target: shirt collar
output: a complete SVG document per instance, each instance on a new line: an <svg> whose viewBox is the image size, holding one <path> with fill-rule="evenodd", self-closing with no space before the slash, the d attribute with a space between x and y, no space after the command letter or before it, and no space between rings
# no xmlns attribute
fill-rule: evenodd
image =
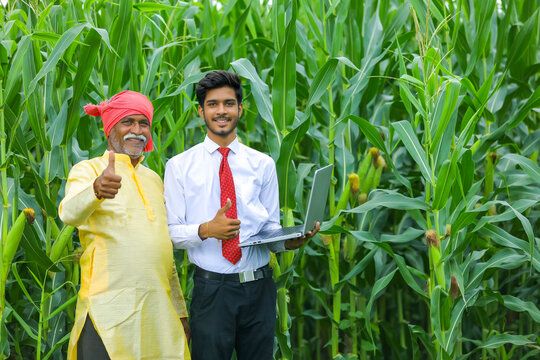
<svg viewBox="0 0 540 360"><path fill-rule="evenodd" d="M127 163L131 165L131 159L127 154L115 153L115 161L122 161ZM145 158L143 154L139 158L137 165L134 167L138 167L138 166L143 160ZM110 151L106 150L103 156L108 162L109 153L109 152Z"/></svg>
<svg viewBox="0 0 540 360"><path fill-rule="evenodd" d="M204 141L203 143L206 150L211 154L221 147L217 144L207 136L206 136ZM233 153L237 154L239 150L239 144L238 137L236 137L228 146L228 147Z"/></svg>

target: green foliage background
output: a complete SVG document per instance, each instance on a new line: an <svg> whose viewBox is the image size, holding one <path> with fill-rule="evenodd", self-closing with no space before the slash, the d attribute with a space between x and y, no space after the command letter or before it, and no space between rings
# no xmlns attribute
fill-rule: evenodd
<svg viewBox="0 0 540 360"><path fill-rule="evenodd" d="M540 91L539 86L539 2L535 0L364 0L269 0L179 1L30 0L9 2L0 8L0 150L2 203L0 257L0 358L27 359L63 359L65 354L79 281L77 232L61 223L56 212L72 164L102 154L107 144L98 121L84 114L83 104L97 103L126 88L147 94L154 104L153 138L156 148L144 161L161 175L167 159L204 139L204 125L197 116L193 85L209 70L230 69L244 78L245 114L238 127L242 142L271 155L277 163L284 226L301 221L313 168L329 163L335 164L324 231L296 253L278 254L272 261L279 290L275 358L296 359L467 359L528 359L540 355L540 271L539 234L540 168L538 164ZM177 253L178 268L188 302L191 292L191 268L183 251ZM35 224L24 226L23 208L35 209Z"/></svg>

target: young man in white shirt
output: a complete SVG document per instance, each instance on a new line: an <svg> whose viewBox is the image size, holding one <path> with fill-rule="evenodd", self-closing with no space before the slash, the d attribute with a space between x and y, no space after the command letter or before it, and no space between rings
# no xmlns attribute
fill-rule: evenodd
<svg viewBox="0 0 540 360"><path fill-rule="evenodd" d="M305 236L272 244L239 248L237 244L262 230L280 228L279 191L275 164L269 156L239 143L236 133L236 127L243 110L241 84L238 75L225 71L214 71L207 74L196 86L199 115L205 121L208 132L204 141L168 161L164 178L166 205L170 238L176 248L187 249L189 260L196 265L192 300L190 310L193 360L230 359L235 349L238 359L272 359L276 313L275 307L276 290L269 265L270 253L298 248L319 230L319 225ZM255 278L246 283L245 278Z"/></svg>

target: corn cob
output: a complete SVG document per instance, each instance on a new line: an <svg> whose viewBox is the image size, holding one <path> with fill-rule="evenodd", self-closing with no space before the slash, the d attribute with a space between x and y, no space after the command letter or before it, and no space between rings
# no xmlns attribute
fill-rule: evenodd
<svg viewBox="0 0 540 360"><path fill-rule="evenodd" d="M369 170L361 186L361 193L368 194L371 188L375 174L376 169L375 169L374 165L370 166Z"/></svg>
<svg viewBox="0 0 540 360"><path fill-rule="evenodd" d="M350 173L348 177L350 184L351 191L354 197L358 193L360 185L360 179L357 173Z"/></svg>
<svg viewBox="0 0 540 360"><path fill-rule="evenodd" d="M372 155L371 152L368 152L368 153L364 158L360 164L358 169L357 173L360 179L363 180L367 172L372 159Z"/></svg>
<svg viewBox="0 0 540 360"><path fill-rule="evenodd" d="M4 277L7 277L7 274L12 261L17 250L24 231L25 224L27 221L31 224L34 222L35 216L34 210L31 208L25 208L19 215L9 232L6 241L3 245L3 271Z"/></svg>
<svg viewBox="0 0 540 360"><path fill-rule="evenodd" d="M67 225L62 230L55 241L51 250L50 256L49 256L52 262L55 263L59 260L70 239L72 238L72 234L75 227Z"/></svg>
<svg viewBox="0 0 540 360"><path fill-rule="evenodd" d="M429 248L429 252L430 254L432 267L435 274L435 278L437 282L443 289L446 289L445 283L444 264L441 260L441 255L440 244L435 231L433 230L428 230L426 233L426 242Z"/></svg>
<svg viewBox="0 0 540 360"><path fill-rule="evenodd" d="M348 204L351 191L351 184L350 180L347 182L336 207L334 216L338 214L340 210L344 210Z"/></svg>

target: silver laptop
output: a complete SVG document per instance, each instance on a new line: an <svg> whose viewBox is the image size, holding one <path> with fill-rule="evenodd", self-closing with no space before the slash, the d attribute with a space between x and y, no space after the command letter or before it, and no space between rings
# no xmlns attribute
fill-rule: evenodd
<svg viewBox="0 0 540 360"><path fill-rule="evenodd" d="M244 247L279 241L299 237L304 235L315 228L316 222L322 223L324 215L331 178L332 170L333 165L330 164L315 171L304 224L295 226L278 229L262 231L239 244L240 247Z"/></svg>

